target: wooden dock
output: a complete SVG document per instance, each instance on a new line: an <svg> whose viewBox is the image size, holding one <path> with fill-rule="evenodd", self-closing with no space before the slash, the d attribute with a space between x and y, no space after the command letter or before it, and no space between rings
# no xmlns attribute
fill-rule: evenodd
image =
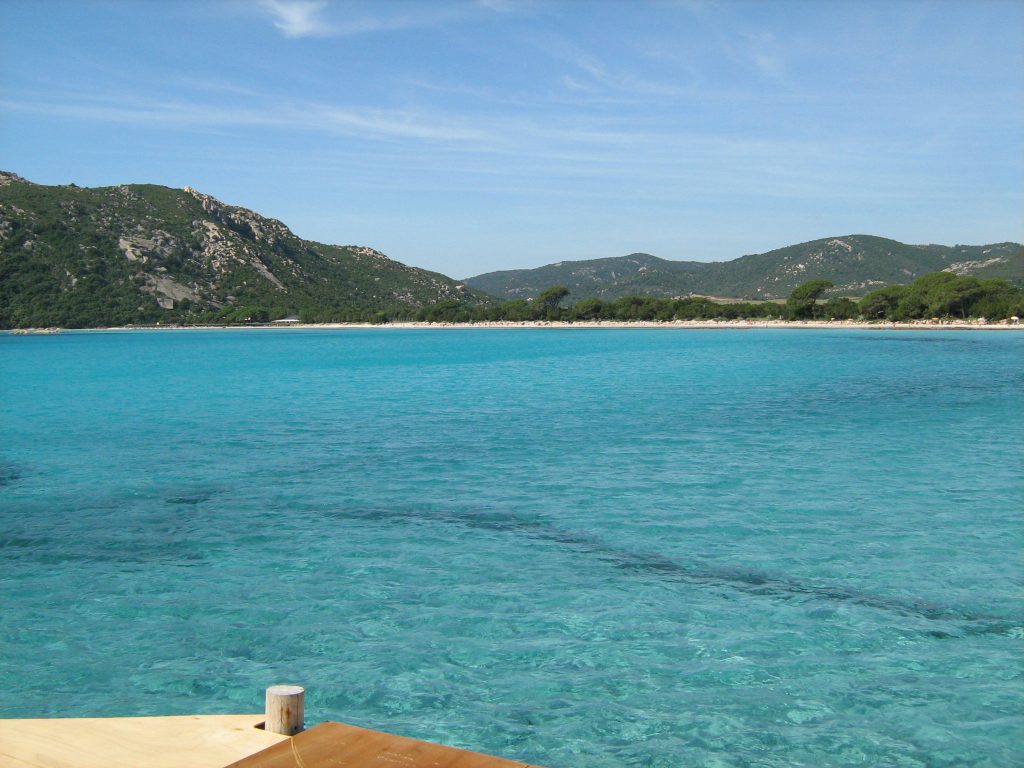
<svg viewBox="0 0 1024 768"><path fill-rule="evenodd" d="M199 715L156 717L27 719L0 720L0 768L536 768L519 762L335 722L324 722L306 731L304 727L304 690L301 686L281 685L268 687L264 715Z"/></svg>
<svg viewBox="0 0 1024 768"><path fill-rule="evenodd" d="M266 716L260 715L204 715L161 717L28 719L0 720L0 768L226 768L432 768L533 768L528 764L329 721L291 737L270 733L258 727Z"/></svg>
<svg viewBox="0 0 1024 768"><path fill-rule="evenodd" d="M268 732L257 727L264 722L264 714L249 715L211 715L151 717L23 719L0 720L0 768L187 768L220 768L288 740L287 736Z"/></svg>
<svg viewBox="0 0 1024 768"><path fill-rule="evenodd" d="M227 768L510 768L537 768L523 763L334 722L325 722L261 752L233 763Z"/></svg>

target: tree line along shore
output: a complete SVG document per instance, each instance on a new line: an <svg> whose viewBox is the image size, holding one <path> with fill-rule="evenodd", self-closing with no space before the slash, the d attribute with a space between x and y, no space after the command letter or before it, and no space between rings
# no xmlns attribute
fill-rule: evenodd
<svg viewBox="0 0 1024 768"><path fill-rule="evenodd" d="M456 324L485 323L633 323L637 322L842 321L910 323L934 321L1015 324L1024 313L1024 289L1002 279L980 279L943 271L925 275L909 284L883 286L857 300L842 296L823 297L834 285L825 279L810 280L796 287L785 301L743 301L694 296L667 299L633 294L612 300L585 298L572 303L568 288L556 284L530 300L514 300L482 305L450 300L419 307L399 307L391 310L369 311L344 307L232 306L218 310L194 311L185 301L173 311L142 326L248 326L287 321L303 324L374 324L409 323ZM97 310L79 318L16 323L7 328L90 328L139 326L139 322L126 322Z"/></svg>
<svg viewBox="0 0 1024 768"><path fill-rule="evenodd" d="M294 318L304 324L358 322L377 323L412 322L458 324L464 323L605 322L732 321L736 320L906 322L938 320L962 321L983 319L994 323L1024 316L1024 290L1002 279L981 280L938 271L924 276L907 285L891 285L876 289L857 301L847 297L821 298L833 286L828 280L811 280L797 287L785 301L731 301L698 296L670 299L636 295L610 300L586 298L570 303L570 293L564 286L552 286L532 300L511 300L489 306L471 306L452 300L417 308L355 314L333 309L304 309ZM232 313L240 322L271 322L288 316L257 308Z"/></svg>

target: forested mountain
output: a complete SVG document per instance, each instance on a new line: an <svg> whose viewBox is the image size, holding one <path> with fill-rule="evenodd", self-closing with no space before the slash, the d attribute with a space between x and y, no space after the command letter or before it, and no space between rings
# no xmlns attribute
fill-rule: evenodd
<svg viewBox="0 0 1024 768"><path fill-rule="evenodd" d="M402 265L367 247L326 245L298 238L281 222L220 201L187 187L183 190L151 185L127 185L99 188L36 185L8 172L0 172L0 327L52 326L79 327L149 323L266 320L294 314L308 320L366 320L377 314L453 300L472 307L491 299L443 275Z"/></svg>
<svg viewBox="0 0 1024 768"><path fill-rule="evenodd" d="M282 223L193 190L140 184L92 188L36 185L8 172L0 172L0 328L39 326L83 327L161 323L261 322L294 315L305 321L357 321L418 316L423 308L442 307L447 313L496 306L493 297L531 300L552 286L566 286L572 303L589 298L717 296L753 299L782 299L807 280L822 279L835 283L825 296L862 296L883 285L910 283L922 275L941 271L1024 283L1024 247L1013 242L982 246L909 245L877 237L856 235L819 240L724 262L673 262L646 254L554 264L536 269L488 273L460 283L445 276L401 264L368 247L328 245L298 238Z"/></svg>
<svg viewBox="0 0 1024 768"><path fill-rule="evenodd" d="M925 274L942 271L985 278L1001 278L1024 283L1024 246L1015 242L978 246L910 245L875 236L854 235L817 240L725 262L668 261L642 252L621 257L557 263L534 269L493 272L466 279L467 285L503 299L529 298L552 285L565 285L574 300L591 297L609 300L636 294L664 298L699 295L753 299L784 299L796 286L812 279L827 279L836 285L828 295L861 296L882 285L908 283Z"/></svg>

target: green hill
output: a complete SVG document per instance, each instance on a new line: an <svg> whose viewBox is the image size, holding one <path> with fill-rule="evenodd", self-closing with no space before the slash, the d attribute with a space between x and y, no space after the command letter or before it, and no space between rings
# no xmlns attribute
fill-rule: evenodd
<svg viewBox="0 0 1024 768"><path fill-rule="evenodd" d="M131 324L263 320L292 315L311 320L363 320L452 299L471 306L490 302L490 298L442 275L397 263L369 247L324 245L297 237L284 224L187 188L183 190L151 185L127 185L99 188L36 185L10 173L0 172L0 328L39 326L88 327Z"/></svg>
<svg viewBox="0 0 1024 768"><path fill-rule="evenodd" d="M36 185L8 172L0 172L0 328L41 326L88 327L137 324L266 321L293 315L307 321L356 321L415 316L417 309L438 305L463 309L493 305L493 297L530 300L552 285L566 285L574 302L590 297L609 300L627 296L670 298L698 295L752 299L781 299L806 280L823 278L836 284L830 295L861 296L882 285L909 283L922 275L939 271L1024 283L1024 247L1016 243L975 246L909 245L878 237L855 235L818 240L723 262L676 262L645 254L553 264L536 269L493 272L460 283L440 274L405 266L368 247L328 245L298 238L282 223L193 190L140 184L92 188Z"/></svg>
<svg viewBox="0 0 1024 768"><path fill-rule="evenodd" d="M553 285L566 285L574 300L591 297L609 300L637 294L665 298L698 295L752 299L783 299L798 285L810 279L827 279L837 286L828 295L861 296L879 286L897 283L904 284L931 272L946 271L983 278L1002 278L1019 283L1024 282L1024 246L1014 242L980 246L909 245L892 240L866 235L854 235L817 240L725 262L676 262L641 253L621 257L559 263L528 270L493 272L466 279L469 286L505 299L528 298Z"/></svg>

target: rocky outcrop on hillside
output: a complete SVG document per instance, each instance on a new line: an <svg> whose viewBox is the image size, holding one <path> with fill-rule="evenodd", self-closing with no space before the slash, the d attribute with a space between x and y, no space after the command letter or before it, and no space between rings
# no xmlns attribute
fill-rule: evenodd
<svg viewBox="0 0 1024 768"><path fill-rule="evenodd" d="M0 327L100 325L165 322L195 322L309 314L320 319L363 319L375 313L403 307L414 308L453 298L468 304L487 302L489 298L445 276L400 264L369 247L328 245L300 239L283 222L219 200L189 187L179 190L152 185L125 185L93 189L33 184L10 172L0 172L0 269L4 278L0 291Z"/></svg>

